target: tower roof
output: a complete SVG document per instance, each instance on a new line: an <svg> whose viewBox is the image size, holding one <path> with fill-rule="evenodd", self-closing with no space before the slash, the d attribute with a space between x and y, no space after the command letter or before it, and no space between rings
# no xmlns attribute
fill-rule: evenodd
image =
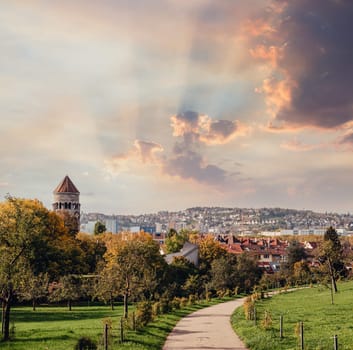
<svg viewBox="0 0 353 350"><path fill-rule="evenodd" d="M66 175L65 177L57 187L55 188L54 193L80 193L69 177Z"/></svg>

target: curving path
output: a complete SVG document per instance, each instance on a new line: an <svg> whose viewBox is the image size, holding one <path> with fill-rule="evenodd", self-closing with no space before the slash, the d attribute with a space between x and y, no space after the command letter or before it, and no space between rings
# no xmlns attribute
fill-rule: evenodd
<svg viewBox="0 0 353 350"><path fill-rule="evenodd" d="M181 319L169 335L164 345L163 350L201 350L206 349L229 350L247 350L247 349L231 327L230 320L231 315L235 309L243 304L244 299L237 299L232 301L219 304L199 310Z"/></svg>

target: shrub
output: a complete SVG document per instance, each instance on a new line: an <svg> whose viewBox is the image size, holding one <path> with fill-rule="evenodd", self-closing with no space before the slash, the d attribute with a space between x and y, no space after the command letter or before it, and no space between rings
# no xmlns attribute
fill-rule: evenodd
<svg viewBox="0 0 353 350"><path fill-rule="evenodd" d="M188 299L184 297L183 296L180 300L180 303L181 307L186 307L188 302Z"/></svg>
<svg viewBox="0 0 353 350"><path fill-rule="evenodd" d="M175 296L171 303L171 307L176 310L180 309L181 305L180 306L181 302L180 298L176 297Z"/></svg>
<svg viewBox="0 0 353 350"><path fill-rule="evenodd" d="M137 327L143 327L147 325L152 319L152 306L150 302L146 301L142 301L137 304L136 311L136 323Z"/></svg>
<svg viewBox="0 0 353 350"><path fill-rule="evenodd" d="M152 313L153 317L155 317L161 314L161 307L160 302L155 302L154 304L153 302L152 309Z"/></svg>
<svg viewBox="0 0 353 350"><path fill-rule="evenodd" d="M225 294L225 291L223 290L217 290L217 293L216 291L218 298L222 299Z"/></svg>
<svg viewBox="0 0 353 350"><path fill-rule="evenodd" d="M243 307L244 308L244 312L246 320L251 320L253 319L255 304L252 298L253 297L248 296L245 300Z"/></svg>
<svg viewBox="0 0 353 350"><path fill-rule="evenodd" d="M188 305L192 305L195 304L196 300L196 296L194 294L190 294L189 297L188 301Z"/></svg>
<svg viewBox="0 0 353 350"><path fill-rule="evenodd" d="M164 298L163 297L160 301L160 313L163 314L167 313L171 311L171 307L168 299Z"/></svg>
<svg viewBox="0 0 353 350"><path fill-rule="evenodd" d="M74 350L96 350L97 348L97 346L95 342L93 341L88 337L81 337L77 342L74 348Z"/></svg>
<svg viewBox="0 0 353 350"><path fill-rule="evenodd" d="M263 317L262 324L263 328L266 329L266 330L271 328L272 324L272 316L270 312L266 310L265 309L264 319Z"/></svg>

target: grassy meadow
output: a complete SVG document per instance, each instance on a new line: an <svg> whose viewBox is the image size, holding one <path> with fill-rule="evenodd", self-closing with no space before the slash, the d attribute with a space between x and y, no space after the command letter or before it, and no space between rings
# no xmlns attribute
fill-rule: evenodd
<svg viewBox="0 0 353 350"><path fill-rule="evenodd" d="M299 331L298 322L302 321L304 325L304 341L306 350L329 350L334 349L334 335L338 336L339 350L353 350L353 282L343 282L338 284L338 292L334 297L334 305L331 304L330 290L324 287L316 286L310 288L279 294L266 299L256 301L256 307L257 321L255 326L253 320L245 320L243 307L236 310L232 317L233 328L251 350L299 350ZM279 338L279 323L280 315L283 315L283 339ZM269 316L266 328L263 322L266 311Z"/></svg>
<svg viewBox="0 0 353 350"><path fill-rule="evenodd" d="M89 337L98 344L98 349L102 349L103 319L111 318L112 322L112 331L113 337L110 341L112 345L110 348L119 349L161 349L167 336L174 327L180 318L198 309L212 305L220 302L223 300L216 299L209 302L203 302L174 311L169 314L162 315L141 330L137 331L125 331L125 342L120 344L120 321L123 311L121 306L116 307L113 312L108 306L74 306L71 312L65 307L56 307L52 306L38 307L36 311L32 311L31 307L17 307L13 308L11 316L11 327L14 328L14 333L10 342L0 342L0 350L69 350L73 349L79 338L83 336Z"/></svg>

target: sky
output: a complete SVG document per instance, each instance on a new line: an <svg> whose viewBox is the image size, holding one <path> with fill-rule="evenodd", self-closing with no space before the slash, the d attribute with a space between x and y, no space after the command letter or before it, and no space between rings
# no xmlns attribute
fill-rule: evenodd
<svg viewBox="0 0 353 350"><path fill-rule="evenodd" d="M197 206L255 207L277 207L340 212L351 212L353 208L353 7L352 0L298 0L294 1L240 0L13 0L0 2L0 195L2 199L8 194L24 198L38 198L49 208L53 200L53 190L67 174L80 191L81 208L85 212L99 212L107 214L139 214L167 210L172 211Z"/></svg>

